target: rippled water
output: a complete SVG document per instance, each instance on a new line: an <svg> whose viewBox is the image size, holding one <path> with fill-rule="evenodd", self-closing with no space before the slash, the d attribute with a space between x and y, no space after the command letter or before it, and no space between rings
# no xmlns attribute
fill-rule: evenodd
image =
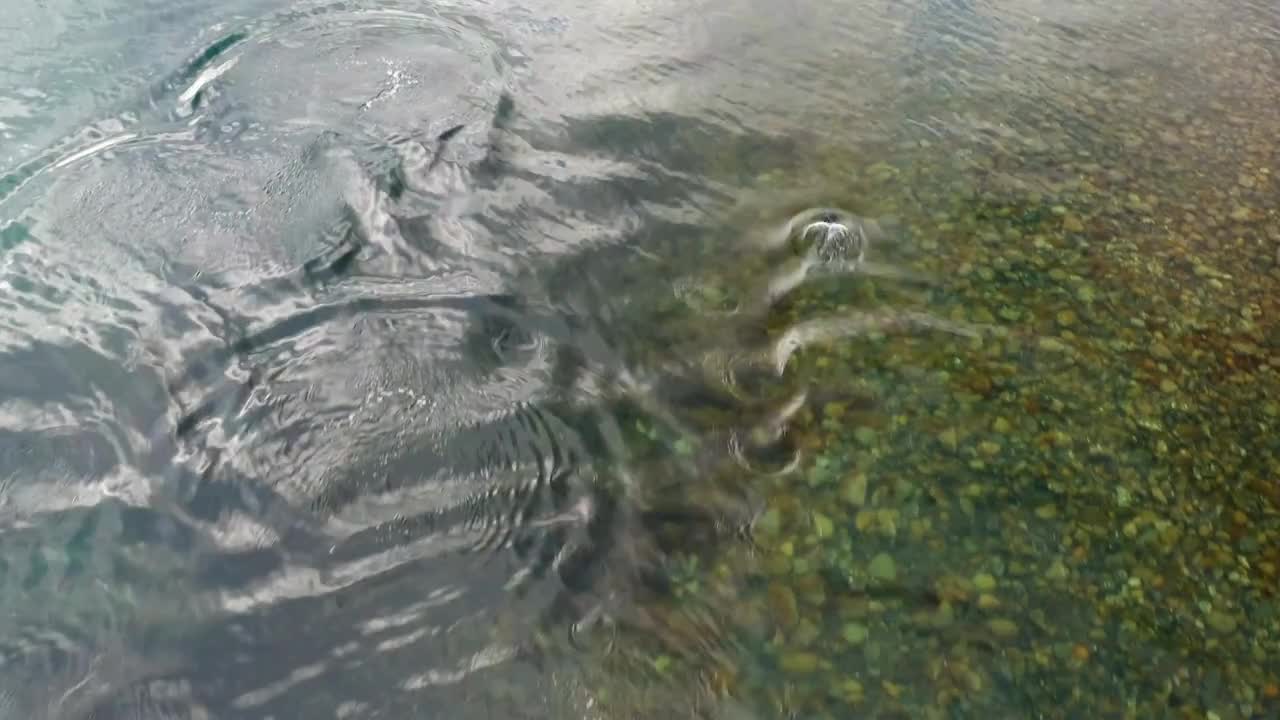
<svg viewBox="0 0 1280 720"><path fill-rule="evenodd" d="M1273 184L1280 15L1266 3L1044 1L509 3L99 0L16 4L0 24L0 647L0 718L779 717L1275 717L1280 693L1274 423L1280 338L1274 323L1280 244Z"/></svg>

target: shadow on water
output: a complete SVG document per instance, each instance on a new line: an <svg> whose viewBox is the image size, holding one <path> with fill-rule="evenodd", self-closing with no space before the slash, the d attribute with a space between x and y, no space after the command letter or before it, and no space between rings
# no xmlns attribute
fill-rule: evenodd
<svg viewBox="0 0 1280 720"><path fill-rule="evenodd" d="M305 151L352 159L340 166L367 175L325 231L322 254L255 280L237 272L192 272L177 258L163 265L174 286L124 306L131 332L142 337L143 302L164 297L160 324L206 337L185 343L178 364L146 370L143 384L116 363L110 339L32 344L3 355L10 400L38 407L52 387L62 387L73 411L100 424L6 435L9 472L39 468L48 486L28 475L20 492L10 485L3 576L15 608L1 652L6 673L48 691L6 690L6 711L58 718L330 716L553 717L574 691L547 686L584 629L672 591L665 560L678 548L742 539L749 512L742 499L714 504L699 473L725 457L714 449L697 456L679 444L702 440L636 377L662 324L691 321L653 277L653 263L702 262L710 250L704 218L728 197L700 179L716 173L714 153L732 153L737 169L794 163L794 146L672 115L586 119L522 136L511 129L519 104L502 94L487 129L461 126L352 153L337 135ZM593 247L539 254L535 244L548 223L578 233L607 232ZM196 75L244 38L232 35L201 55L183 74ZM468 160L455 160L449 147L467 137L481 146ZM480 199L481 212L450 204L458 195ZM696 381L668 397L705 398ZM87 497L78 482L100 486L98 499ZM123 412L134 427L115 427Z"/></svg>
<svg viewBox="0 0 1280 720"><path fill-rule="evenodd" d="M141 385L111 360L111 347L38 345L5 354L15 400L38 404L49 387L62 386L103 424L79 438L42 432L13 438L14 467L41 468L70 499L33 486L8 497L14 511L2 571L25 592L13 617L26 629L0 650L12 677L41 678L48 692L9 691L10 711L58 718L328 716L561 717L590 705L601 686L625 691L629 676L581 678L608 638L647 634L658 652L727 658L736 651L716 619L669 608L688 592L681 579L728 547L748 547L756 513L747 477L788 467L797 451L784 428L798 409L840 399L778 380L767 356L744 392L702 361L715 351L751 355L780 330L768 317L747 315L726 323L679 299L671 279L698 275L731 253L761 254L719 278L733 292L759 295L779 260L747 240L773 231L808 199L756 203L740 218L725 209L737 199L709 179L733 173L730 183L804 163L794 142L724 130L702 120L669 114L572 120L557 129L514 131L519 105L504 93L469 162L453 159L450 146L468 135L463 125L397 143L395 163L378 146L340 166L364 178L325 230L320 255L254 280L239 272L193 272L169 261L165 324L204 337L184 342L177 362L149 370ZM540 252L535 241L547 226L604 238ZM305 151L352 157L338 135ZM118 430L108 418L126 411L136 429ZM95 501L74 485L94 479L101 488ZM137 392L134 409L101 404ZM69 441L78 453L49 461ZM36 597L52 599L43 618Z"/></svg>

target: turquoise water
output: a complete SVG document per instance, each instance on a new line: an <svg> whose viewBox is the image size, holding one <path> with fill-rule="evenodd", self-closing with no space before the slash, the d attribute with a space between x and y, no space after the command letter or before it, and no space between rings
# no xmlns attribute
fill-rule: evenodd
<svg viewBox="0 0 1280 720"><path fill-rule="evenodd" d="M214 3L19 3L0 16L0 668L0 718L992 718L1273 718L1280 712L1280 457L1273 439L1280 416L1280 221L1275 200L1280 13L1263 2L1132 3L1007 1L590 3L249 1Z"/></svg>

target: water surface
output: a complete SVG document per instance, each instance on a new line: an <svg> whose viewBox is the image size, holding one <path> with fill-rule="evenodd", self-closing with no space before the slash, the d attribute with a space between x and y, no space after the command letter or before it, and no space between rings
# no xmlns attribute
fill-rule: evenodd
<svg viewBox="0 0 1280 720"><path fill-rule="evenodd" d="M0 22L0 498L0 716L19 718L1273 717L1280 712L1280 462L1273 439L1280 414L1280 227L1275 198L1280 14L1263 2L1135 3L933 0L907 2L461 3L454 2L20 2ZM839 210L807 217L790 240L777 234L797 213L822 206Z"/></svg>

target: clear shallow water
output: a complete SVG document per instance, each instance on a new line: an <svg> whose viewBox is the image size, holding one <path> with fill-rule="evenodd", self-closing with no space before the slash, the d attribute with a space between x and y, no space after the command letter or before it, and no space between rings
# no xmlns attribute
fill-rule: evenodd
<svg viewBox="0 0 1280 720"><path fill-rule="evenodd" d="M1277 710L1275 423L1277 231L1272 187L1277 17L1266 5L1194 3L1116 8L1092 3L684 3L666 6L238 2L26 5L8 15L0 74L0 332L3 711L14 717L713 717L1272 716ZM882 222L867 254L888 276L815 275L762 308L799 257L760 242L802 208L830 204Z"/></svg>

